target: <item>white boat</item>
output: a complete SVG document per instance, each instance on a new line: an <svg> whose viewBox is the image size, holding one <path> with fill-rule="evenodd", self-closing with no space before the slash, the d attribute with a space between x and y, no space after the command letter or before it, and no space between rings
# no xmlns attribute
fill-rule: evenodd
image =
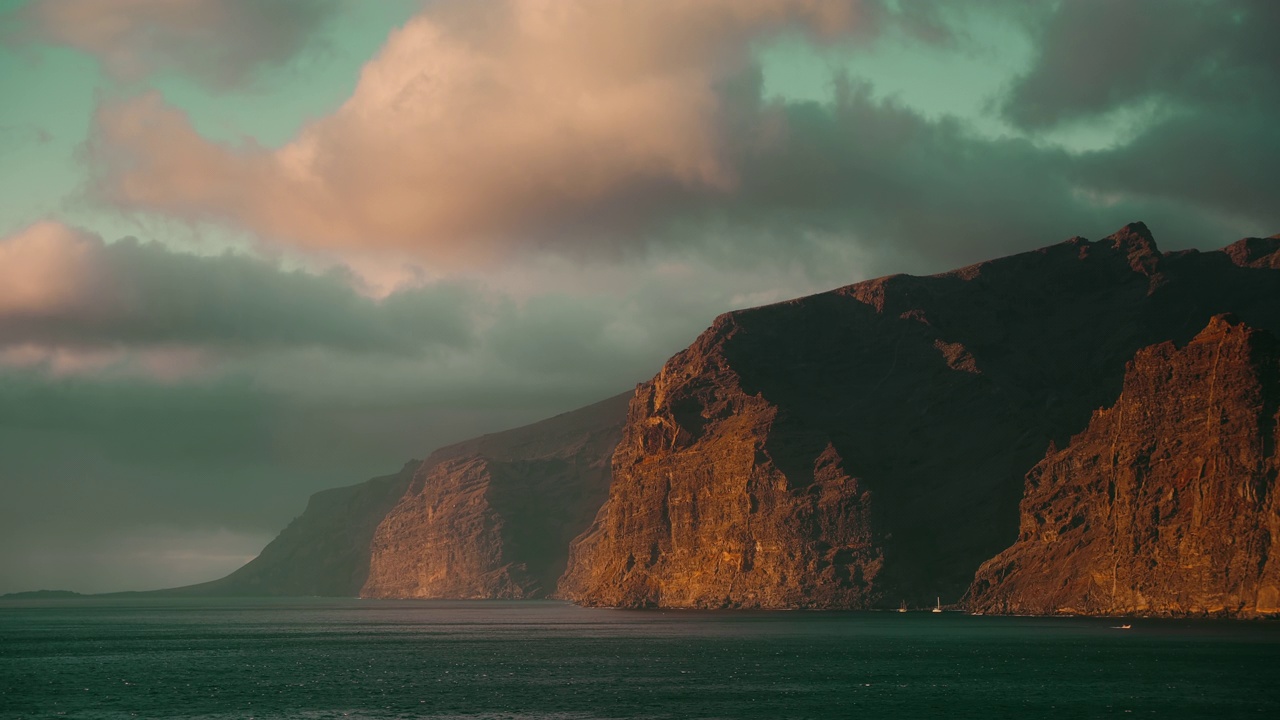
<svg viewBox="0 0 1280 720"><path fill-rule="evenodd" d="M936 603L935 608L931 610L934 613L939 613L943 612L940 603L940 597L936 597Z"/></svg>
<svg viewBox="0 0 1280 720"><path fill-rule="evenodd" d="M908 611L904 600L900 605L900 607L898 610L899 613L905 613Z"/></svg>

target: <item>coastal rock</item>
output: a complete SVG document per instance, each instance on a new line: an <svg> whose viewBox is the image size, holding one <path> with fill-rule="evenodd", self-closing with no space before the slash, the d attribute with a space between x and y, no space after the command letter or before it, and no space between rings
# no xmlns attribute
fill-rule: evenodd
<svg viewBox="0 0 1280 720"><path fill-rule="evenodd" d="M1112 407L1095 413L1087 428L1060 451L1052 451L1027 474L1018 542L982 566L975 578L970 607L985 612L1040 614L1253 616L1280 613L1280 495L1277 487L1280 396L1280 352L1275 337L1224 317L1216 317L1189 344L1180 348L1167 342L1144 349L1129 363L1120 397Z"/></svg>
<svg viewBox="0 0 1280 720"><path fill-rule="evenodd" d="M1225 252L1160 253L1147 227L1137 222L1098 242L1080 239L930 277L891 276L788 302L728 313L636 391L613 463L615 476L608 498L589 530L575 541L559 594L580 604L631 607L897 607L900 601L932 607L936 595L954 603L966 591L978 566L1017 539L1024 476L1053 443L1061 445L1087 425L1094 410L1116 402L1128 362L1143 347L1166 341L1185 344L1217 313L1234 312L1255 327L1280 328L1280 272L1275 271L1276 244L1242 242Z"/></svg>
<svg viewBox="0 0 1280 720"><path fill-rule="evenodd" d="M418 468L406 492L381 521L373 538L368 578L359 594L375 598L536 598L551 594L566 563L570 541L587 527L606 496L610 479L609 460L621 434L629 393L528 426L475 439L436 451Z"/></svg>

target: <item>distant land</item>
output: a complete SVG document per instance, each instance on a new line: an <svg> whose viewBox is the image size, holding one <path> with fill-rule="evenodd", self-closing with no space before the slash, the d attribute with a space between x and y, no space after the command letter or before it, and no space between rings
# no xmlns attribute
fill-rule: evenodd
<svg viewBox="0 0 1280 720"><path fill-rule="evenodd" d="M0 600L54 599L64 599L90 597L90 595L85 595L80 593L67 590L35 590L10 593L0 595Z"/></svg>
<svg viewBox="0 0 1280 720"><path fill-rule="evenodd" d="M564 598L583 605L622 607L892 609L935 605L995 613L1258 617L1280 613L1280 498L1276 492L1280 409L1280 236L1244 239L1216 252L1161 252L1145 225L1136 222L1097 242L1079 238L929 277L891 275L783 303L727 313L634 392L535 424L450 446L394 475L313 496L307 510L253 561L225 579L161 593L207 595L315 595L432 598Z"/></svg>

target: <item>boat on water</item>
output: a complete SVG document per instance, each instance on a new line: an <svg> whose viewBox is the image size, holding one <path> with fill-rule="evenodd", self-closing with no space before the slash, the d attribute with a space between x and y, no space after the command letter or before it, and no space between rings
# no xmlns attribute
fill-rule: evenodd
<svg viewBox="0 0 1280 720"><path fill-rule="evenodd" d="M905 613L908 611L905 602L905 600L903 600L900 605L899 609L898 610L899 613Z"/></svg>
<svg viewBox="0 0 1280 720"><path fill-rule="evenodd" d="M931 610L934 613L939 613L943 612L940 603L940 597L936 597L936 603L935 608Z"/></svg>

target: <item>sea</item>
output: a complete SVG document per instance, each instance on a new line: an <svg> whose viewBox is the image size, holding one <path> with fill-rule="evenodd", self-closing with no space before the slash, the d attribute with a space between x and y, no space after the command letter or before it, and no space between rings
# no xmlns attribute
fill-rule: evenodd
<svg viewBox="0 0 1280 720"><path fill-rule="evenodd" d="M466 718L470 719L743 718L1069 718L1114 717L1211 718L1280 718L1280 624L1238 621L999 617L923 612L632 611L582 608L557 602L113 598L0 602L0 718Z"/></svg>

